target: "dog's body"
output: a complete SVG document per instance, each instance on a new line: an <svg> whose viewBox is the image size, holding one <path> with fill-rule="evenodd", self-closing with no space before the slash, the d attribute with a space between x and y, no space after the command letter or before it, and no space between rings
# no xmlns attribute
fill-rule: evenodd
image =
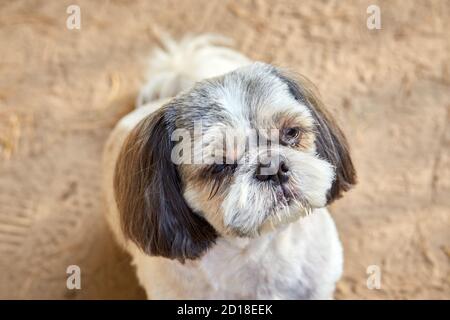
<svg viewBox="0 0 450 320"><path fill-rule="evenodd" d="M145 117L159 108L164 103L157 102L140 108L128 115L118 123L107 144L105 155L105 186L108 206L107 217L119 243L132 255L140 283L145 289L149 298L155 299L328 299L332 297L336 281L340 278L342 271L342 249L333 220L325 208L314 210L311 215L255 239L222 238L199 260L187 261L183 264L175 260L150 256L141 251L133 242L125 240L119 224L119 215L115 203L112 185L115 164L121 145L131 130Z"/></svg>
<svg viewBox="0 0 450 320"><path fill-rule="evenodd" d="M172 49L183 58L190 57L198 58L195 64L201 64L187 73L175 70L175 77L164 72L165 80L151 81L144 87L138 100L141 106L120 121L109 138L104 152L104 187L107 204L107 219L118 241L132 256L139 280L150 299L332 299L336 282L342 274L342 249L333 220L324 206L326 202L318 190L329 189L333 180L339 180L339 173L329 175L332 167L319 158L313 160L316 148L311 146L311 151L305 150L305 165L315 162L314 169L321 172L316 178L323 183L310 182L306 187L312 190L310 196L307 192L302 196L308 199L309 214L289 214L284 223L270 221L270 227L258 225L258 229L239 229L243 224L237 218L242 218L242 213L236 214L228 223L207 212L210 205L203 207L203 203L211 200L202 200L201 191L195 189L198 183L189 187L188 180L196 179L186 174L187 169L178 169L185 182L182 192L189 208L203 216L206 220L189 220L189 226L203 234L195 235L196 243L188 237L182 239L182 251L175 246L176 240L184 231L173 227L178 221L170 222L170 227L163 225L156 214L154 222L147 227L146 220L140 220L139 214L128 222L127 212L136 211L141 197L138 191L130 191L133 187L132 183L122 188L122 180L130 179L129 167L133 167L133 158L127 159L136 147L125 147L131 142L142 141L144 137L134 138L134 132L139 132L144 122L158 114L171 101L170 96L191 88L195 82L207 77L217 76L250 63L247 59L228 49L222 51L209 47L208 41L200 37L178 46L172 44ZM144 170L158 170L151 162L151 167L139 163L132 173L139 174ZM160 63L172 58L160 52L160 57L156 61ZM128 193L134 198L124 206L123 195ZM214 212L227 206L225 200L221 198L218 207ZM160 198L169 197L163 193L167 187L153 192L161 192ZM146 209L153 206L152 200L145 200ZM136 230L142 230L144 234L135 236ZM145 128L145 135L155 129ZM168 205L166 199L158 208ZM148 238L148 233L161 238ZM164 232L172 235L162 239ZM171 239L166 250L166 238ZM153 230L156 224L162 230ZM242 173L236 173L236 181ZM259 214L256 206L254 216ZM164 215L164 210L160 209L160 214ZM245 215L253 215L246 210ZM313 171L309 175L315 176Z"/></svg>

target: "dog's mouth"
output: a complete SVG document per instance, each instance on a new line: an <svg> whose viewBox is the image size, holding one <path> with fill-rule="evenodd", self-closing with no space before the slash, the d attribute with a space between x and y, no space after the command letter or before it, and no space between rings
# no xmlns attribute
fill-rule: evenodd
<svg viewBox="0 0 450 320"><path fill-rule="evenodd" d="M310 213L313 207L310 204L305 198L300 191L288 185L280 185L275 187L274 194L275 192L275 199L271 207L268 212L268 216L277 216L285 214L290 215L296 212L300 212L307 215Z"/></svg>
<svg viewBox="0 0 450 320"><path fill-rule="evenodd" d="M258 228L257 234L258 234L267 230L273 230L279 226L288 224L295 221L300 217L309 215L311 212L311 207L305 199L300 191L289 185L278 185L273 188L272 198L273 200L266 212L263 223Z"/></svg>
<svg viewBox="0 0 450 320"><path fill-rule="evenodd" d="M296 190L292 186L286 185L272 185L272 189L269 193L261 194L260 196L266 199L271 199L271 201L266 201L266 206L263 212L264 216L260 222L247 229L241 228L232 223L227 226L233 234L242 237L254 237L259 235L266 231L273 230L279 226L290 223L309 212L310 212L310 206L306 204L300 191Z"/></svg>
<svg viewBox="0 0 450 320"><path fill-rule="evenodd" d="M291 187L284 185L277 185L274 190L274 195L275 195L272 207L269 211L270 215L273 214L277 214L280 210L284 210L288 208L292 205L299 202L301 197L298 192Z"/></svg>
<svg viewBox="0 0 450 320"><path fill-rule="evenodd" d="M283 204L289 204L294 200L297 195L297 193L289 187L284 185L280 185L275 188L275 193L277 202L281 202Z"/></svg>

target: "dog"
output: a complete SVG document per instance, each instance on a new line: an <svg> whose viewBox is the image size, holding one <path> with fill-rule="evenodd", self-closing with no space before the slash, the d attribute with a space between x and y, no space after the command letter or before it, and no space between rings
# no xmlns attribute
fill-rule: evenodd
<svg viewBox="0 0 450 320"><path fill-rule="evenodd" d="M336 283L341 276L343 267L343 252L335 225L326 207L340 197L356 183L356 175L345 136L322 103L314 86L305 78L269 64L253 61L228 46L221 37L208 35L186 37L178 42L168 38L163 39L163 48L157 48L150 60L148 79L137 97L137 108L120 120L109 137L103 155L103 186L107 204L106 217L118 243L131 255L139 280L149 299L332 299Z"/></svg>

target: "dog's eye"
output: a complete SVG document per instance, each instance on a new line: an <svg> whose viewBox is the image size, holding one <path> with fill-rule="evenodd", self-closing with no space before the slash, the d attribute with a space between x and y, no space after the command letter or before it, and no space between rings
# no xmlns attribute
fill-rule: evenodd
<svg viewBox="0 0 450 320"><path fill-rule="evenodd" d="M209 180L210 178L212 182L213 181L209 197L209 199L212 199L219 191L221 187L224 180L226 179L230 179L231 178L231 174L235 171L237 167L237 163L229 164L223 163L225 164L215 164L210 167L207 171L209 172Z"/></svg>
<svg viewBox="0 0 450 320"><path fill-rule="evenodd" d="M295 127L293 128L289 128L285 129L285 137L289 139L293 139L298 137L300 132L299 128Z"/></svg>
<svg viewBox="0 0 450 320"><path fill-rule="evenodd" d="M233 163L234 164L216 164L212 165L211 170L210 170L212 174L217 174L227 172L234 172L237 167L237 164Z"/></svg>
<svg viewBox="0 0 450 320"><path fill-rule="evenodd" d="M282 137L281 142L287 144L292 145L297 143L301 135L301 131L299 127L292 127L290 128L286 128L282 130Z"/></svg>

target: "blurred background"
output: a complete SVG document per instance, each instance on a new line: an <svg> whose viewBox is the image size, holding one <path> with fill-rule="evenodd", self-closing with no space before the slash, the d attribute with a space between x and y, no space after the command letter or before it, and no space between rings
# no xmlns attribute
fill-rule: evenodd
<svg viewBox="0 0 450 320"><path fill-rule="evenodd" d="M99 299L144 298L144 292L139 288L129 257L116 246L103 218L103 200L100 185L102 147L114 124L133 107L134 99L143 79L146 58L158 41L154 29L164 30L178 38L188 33L218 33L234 39L236 48L251 58L290 68L310 78L318 87L326 104L337 118L349 139L359 178L358 186L331 208L344 246L345 256L344 275L337 288L336 299L409 299L450 299L450 1L236 1L232 0L146 1L105 0L101 1L0 1L0 298ZM68 290L66 269L70 264L81 267L81 290ZM66 28L67 6L76 4L81 9L81 30ZM380 6L381 29L370 30L367 26L367 7L372 4ZM380 266L382 288L371 290L367 286L367 268L372 265Z"/></svg>

